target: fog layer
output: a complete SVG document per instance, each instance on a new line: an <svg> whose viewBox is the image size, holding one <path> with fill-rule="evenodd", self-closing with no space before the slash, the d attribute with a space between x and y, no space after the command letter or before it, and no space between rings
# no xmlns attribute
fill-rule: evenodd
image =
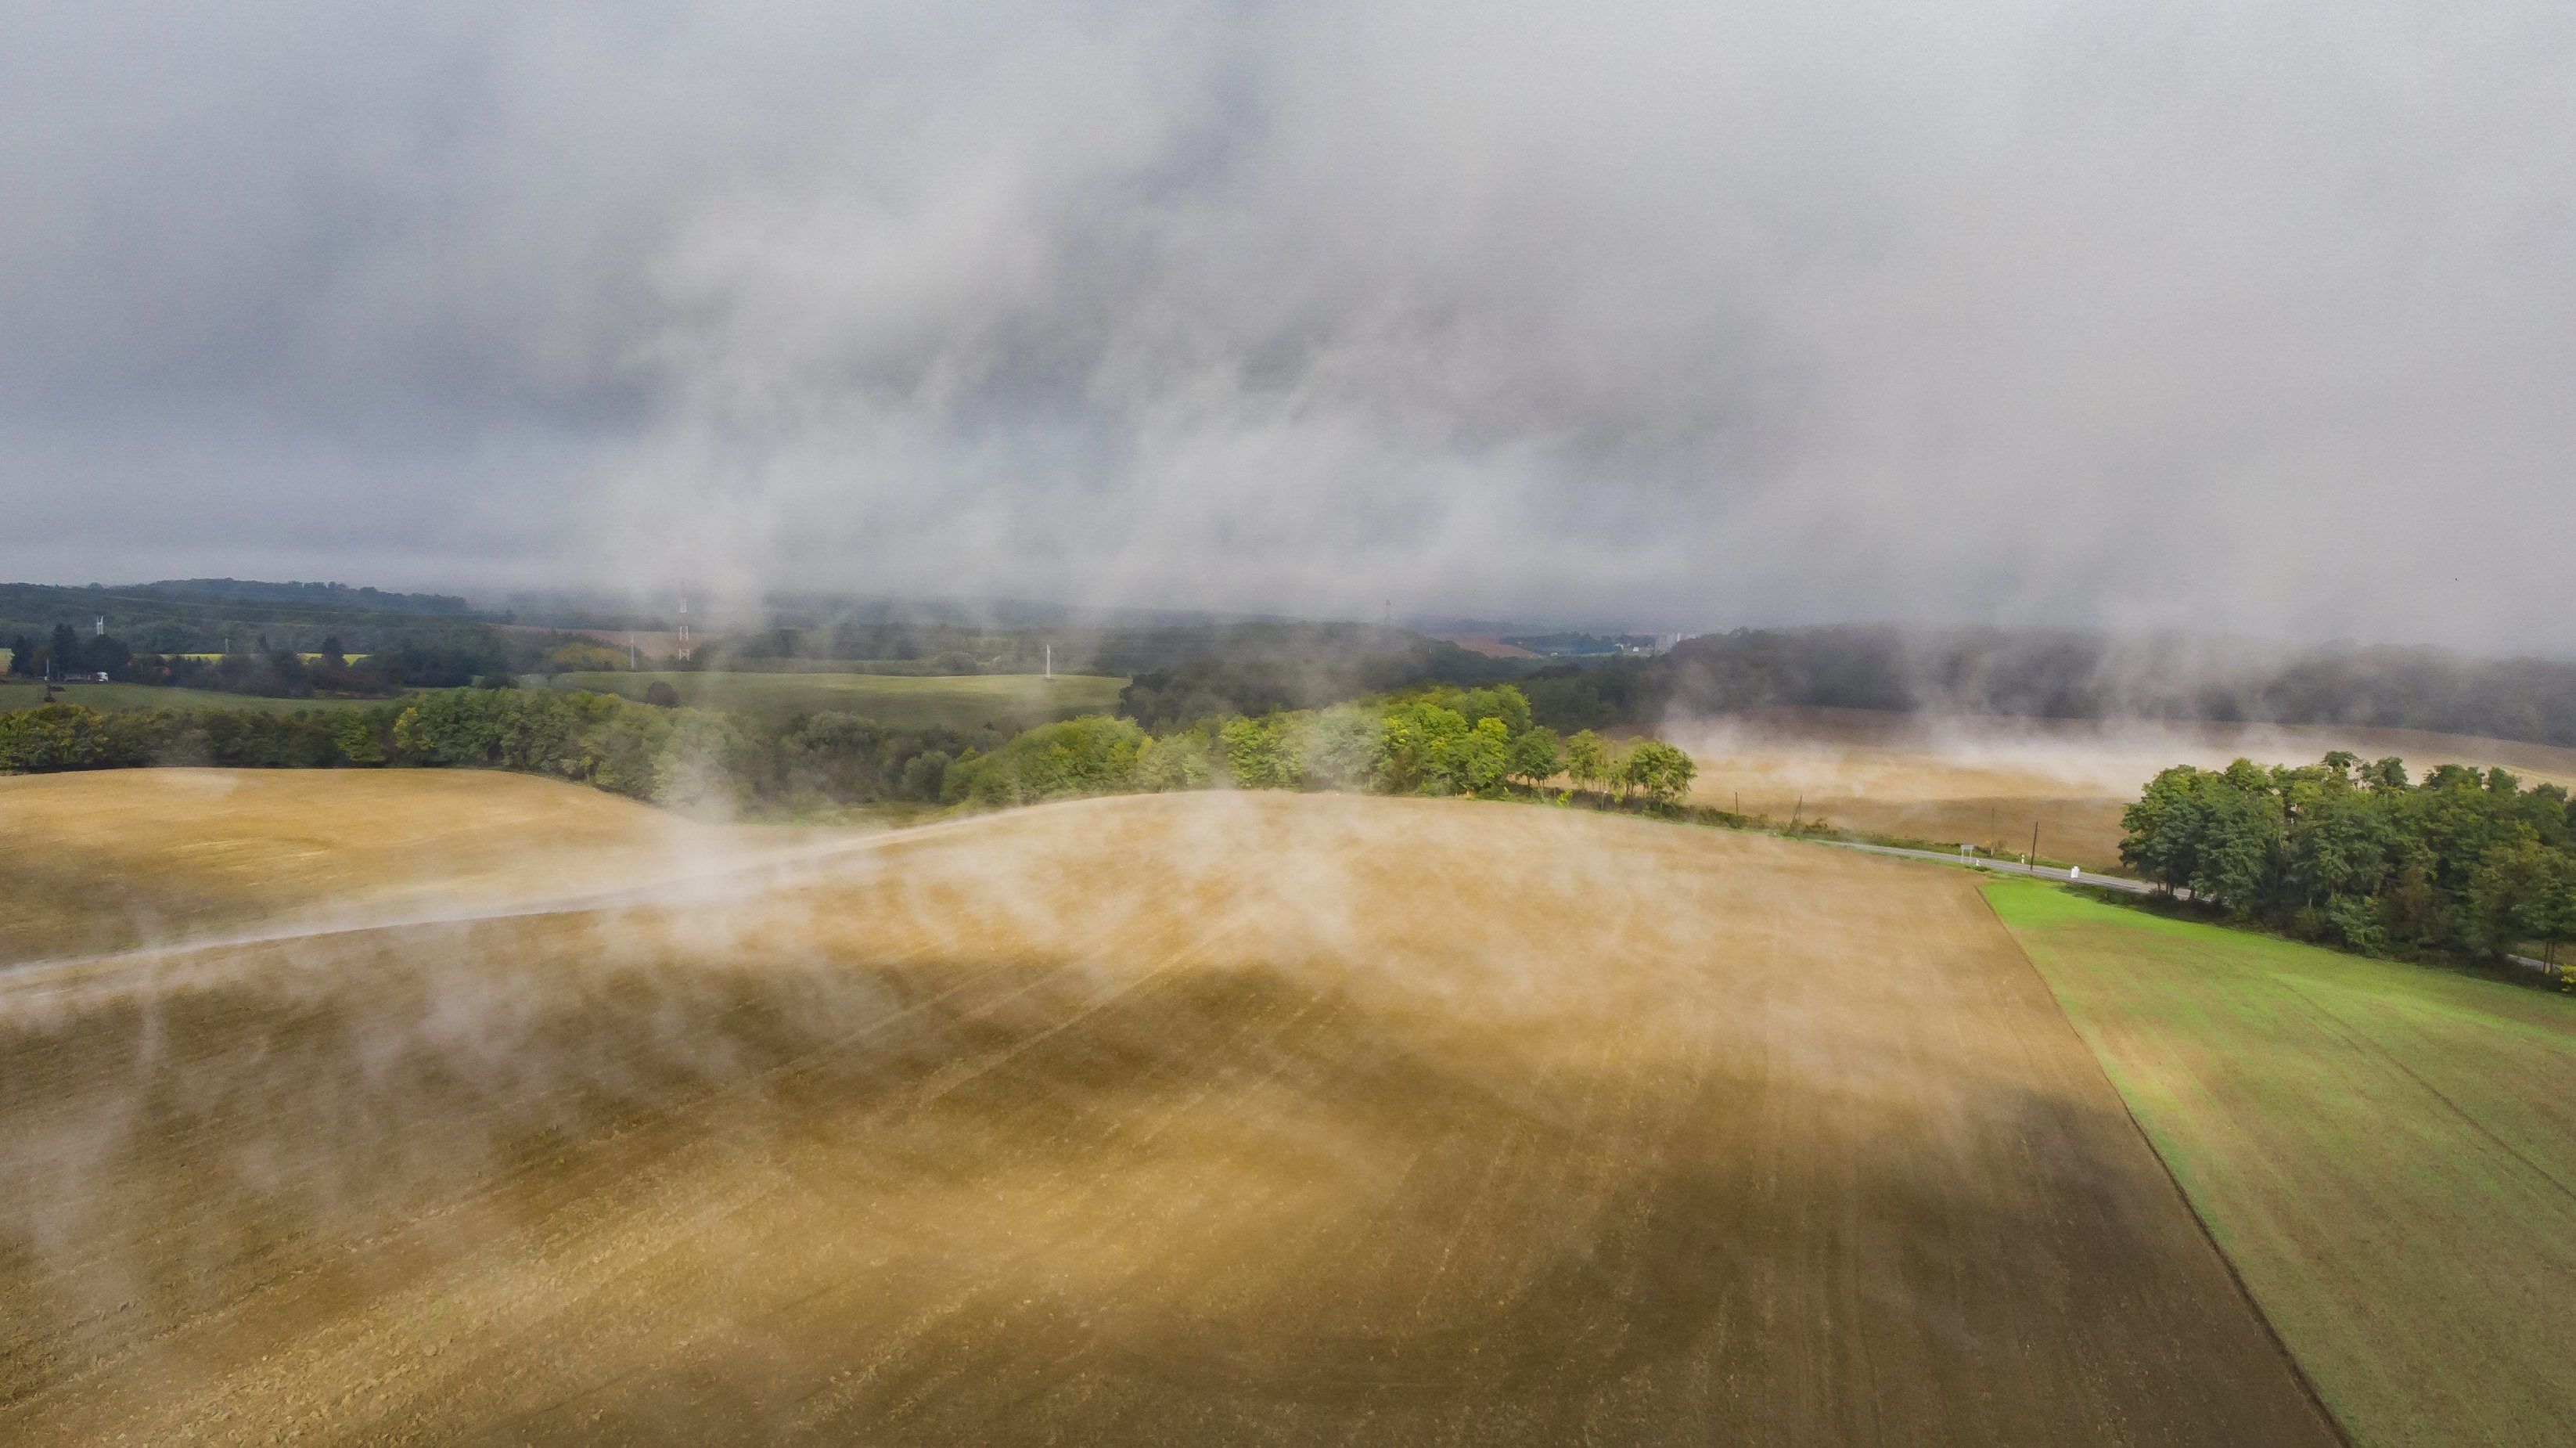
<svg viewBox="0 0 2576 1448"><path fill-rule="evenodd" d="M1100 3L333 6L232 1L129 11L0 3L0 495L11 507L0 573L62 582L219 572L415 583L779 584L1374 614L1378 606L1625 620L1671 628L1843 618L2182 626L2564 649L2576 643L2536 588L2571 517L2571 115L2576 15L2531 3L2445 16L2403 5L1814 6Z"/></svg>

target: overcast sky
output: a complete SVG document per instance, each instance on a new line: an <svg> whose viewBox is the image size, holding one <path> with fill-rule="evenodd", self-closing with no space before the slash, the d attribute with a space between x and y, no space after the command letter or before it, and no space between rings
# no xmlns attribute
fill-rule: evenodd
<svg viewBox="0 0 2576 1448"><path fill-rule="evenodd" d="M259 0L112 6L0 3L0 575L70 583L218 573L401 585L778 585L1375 615L1376 607L1671 626L1862 619L2178 626L2576 652L2567 565L2576 486L2576 6L2416 5L1477 3L524 3Z"/></svg>

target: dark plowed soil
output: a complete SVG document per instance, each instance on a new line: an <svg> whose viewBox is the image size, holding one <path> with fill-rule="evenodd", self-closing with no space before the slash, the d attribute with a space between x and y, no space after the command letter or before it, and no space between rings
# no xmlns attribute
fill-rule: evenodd
<svg viewBox="0 0 2576 1448"><path fill-rule="evenodd" d="M6 979L0 1018L0 1433L11 1441L720 1442L2303 1444L2331 1438L2038 979L1965 881L1937 870L1640 821L1451 802L1213 796L1119 801L1002 816L846 861L824 877L650 912L581 913L363 931Z"/></svg>

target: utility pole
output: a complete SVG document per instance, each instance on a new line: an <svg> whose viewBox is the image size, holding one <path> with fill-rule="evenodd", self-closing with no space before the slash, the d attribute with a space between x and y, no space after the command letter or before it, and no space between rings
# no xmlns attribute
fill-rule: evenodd
<svg viewBox="0 0 2576 1448"><path fill-rule="evenodd" d="M2030 850L2025 863L2034 870L2036 866L2036 855L2039 827L2038 823L2035 819L2033 827Z"/></svg>
<svg viewBox="0 0 2576 1448"><path fill-rule="evenodd" d="M1050 642L1045 645L1044 677L1049 681L1053 679L1052 666L1052 646Z"/></svg>

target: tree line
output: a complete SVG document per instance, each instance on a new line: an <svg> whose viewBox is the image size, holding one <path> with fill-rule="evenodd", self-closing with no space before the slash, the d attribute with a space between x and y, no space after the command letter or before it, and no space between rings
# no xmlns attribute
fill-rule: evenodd
<svg viewBox="0 0 2576 1448"><path fill-rule="evenodd" d="M1593 725L1774 707L1818 707L2044 718L2310 723L2411 729L2576 746L2576 662L2552 659L2477 658L2443 650L2334 643L2306 647L2191 635L2124 637L2077 631L1830 626L1736 630L1687 638L1662 656L1541 669L1520 681L1544 719Z"/></svg>
<svg viewBox="0 0 2576 1448"><path fill-rule="evenodd" d="M99 710L65 702L0 713L0 772L35 772L173 765L269 768L476 767L547 775L658 803L736 808L938 799L952 759L971 749L977 737L943 729L895 730L847 713L817 713L769 727L750 717L715 711L658 707L607 695L552 690L454 689L419 694L383 704L285 712L223 709Z"/></svg>
<svg viewBox="0 0 2576 1448"><path fill-rule="evenodd" d="M2339 750L2313 765L2261 767L2241 758L2220 771L2181 765L2161 772L2124 813L2121 858L2143 878L2232 915L2300 937L2379 955L2490 959L2534 944L2548 951L2576 936L2576 824L2565 789L2547 784L2526 788L2510 771L2440 764L2414 780L2398 757L2366 762Z"/></svg>
<svg viewBox="0 0 2576 1448"><path fill-rule="evenodd" d="M208 653L264 635L279 648L309 653L327 636L337 635L355 652L376 652L397 636L469 635L498 620L466 609L462 600L431 595L404 595L326 585L268 584L223 580L203 580L108 588L0 583L0 639L21 632L40 642L59 624L89 632L100 618L138 654Z"/></svg>
<svg viewBox="0 0 2576 1448"><path fill-rule="evenodd" d="M323 634L309 654L273 643L266 633L257 634L214 656L138 651L119 635L84 631L59 623L40 639L21 632L8 637L8 674L27 679L78 679L103 674L113 681L287 699L385 697L412 689L460 687L503 680L523 671L544 671L545 661L562 648L555 635L507 635L485 626L447 627L385 637L377 651L354 657L336 634ZM592 646L592 651L621 667L626 655Z"/></svg>
<svg viewBox="0 0 2576 1448"><path fill-rule="evenodd" d="M1621 744L1584 730L1566 739L1532 720L1528 699L1510 685L1473 689L1439 688L1323 709L1212 717L1155 736L1125 717L1089 714L1004 737L942 729L896 730L848 713L810 713L770 726L749 715L654 705L576 691L461 688L420 693L380 704L285 712L220 709L98 710L69 702L0 713L0 773L171 765L304 768L411 766L493 768L548 775L659 803L742 808L911 801L998 807L1077 795L1224 787L1323 790L1497 798L1560 778L1608 803L1669 811L1685 797L1696 768L1684 751L1652 738Z"/></svg>
<svg viewBox="0 0 2576 1448"><path fill-rule="evenodd" d="M1260 715L1212 715L1156 735L1124 716L1090 715L1027 730L992 752L959 759L942 789L949 802L1006 805L1074 795L1221 787L1341 791L1496 798L1563 777L1612 801L1668 810L1684 797L1697 767L1683 750L1651 738L1620 746L1587 729L1561 741L1554 729L1535 722L1527 696L1509 684L1471 689L1438 687L1311 710L1275 709Z"/></svg>

